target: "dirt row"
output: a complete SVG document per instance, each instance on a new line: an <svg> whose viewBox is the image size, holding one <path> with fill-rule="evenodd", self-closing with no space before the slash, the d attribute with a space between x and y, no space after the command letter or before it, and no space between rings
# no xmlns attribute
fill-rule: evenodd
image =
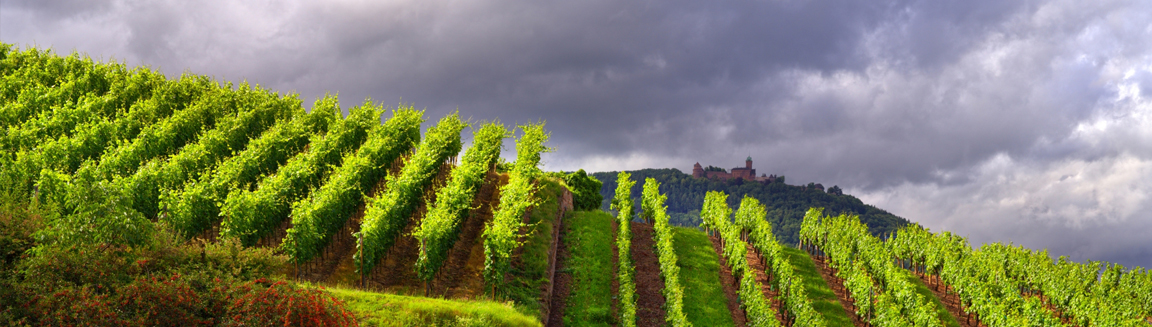
<svg viewBox="0 0 1152 327"><path fill-rule="evenodd" d="M428 210L427 204L435 201L435 191L446 184L454 165L450 161L441 166L431 185L427 187L407 227L378 265L368 274L366 282L368 289L399 294L422 295L427 291L428 295L456 298L478 298L483 292L482 270L484 257L482 242L476 242L482 233L483 227L491 219L495 204L499 198L499 186L507 182L507 177L490 171L483 185L476 195L469 215L462 224L459 238L450 251L441 271L429 285L417 276L413 267L419 254L419 243L410 234ZM292 272L298 279L335 285L358 286L362 283L360 274L356 272L353 256L357 242L351 235L358 231L366 210L366 204L361 203L347 221L344 227L333 238L318 257L305 264L295 266ZM287 218L283 225L258 242L258 246L276 247L291 224ZM369 198L386 189L386 179L382 178L368 193ZM391 164L388 175L398 174L404 163L403 157Z"/></svg>
<svg viewBox="0 0 1152 327"><path fill-rule="evenodd" d="M631 256L634 262L635 274L637 310L636 315L636 326L641 327L649 327L660 326L664 324L666 314L663 308L666 300L662 293L664 282L660 275L660 266L655 252L654 227L646 223L632 222L630 226L632 233Z"/></svg>
<svg viewBox="0 0 1152 327"><path fill-rule="evenodd" d="M757 253L755 248L750 244L746 243L747 250L746 255L746 259L756 275L757 284L761 286L761 291L766 298L770 299L772 308L777 314L776 318L783 323L787 320L783 315L785 309L781 300L780 301L779 293L772 289L770 276L767 273L768 269L767 264Z"/></svg>
<svg viewBox="0 0 1152 327"><path fill-rule="evenodd" d="M950 286L946 285L934 276L926 276L918 272L911 272L921 280L932 293L938 299L944 304L946 309L962 327L985 327L976 316L966 314L959 298L952 290ZM829 265L826 257L809 253L809 255L819 268L821 276L830 286L840 301L845 313L852 318L854 326L871 326L855 314L855 305L843 284L843 280L836 276L837 270Z"/></svg>
<svg viewBox="0 0 1152 327"><path fill-rule="evenodd" d="M570 288L573 277L571 273L558 273L553 275L553 291L551 295L549 312L545 326L563 326L563 322L564 310L566 306L566 300L570 293ZM558 258L558 262L556 266L556 271L563 271L569 255L567 244L560 242L556 250L556 255ZM561 239L566 237L568 231L558 227L561 230L559 235Z"/></svg>
<svg viewBox="0 0 1152 327"><path fill-rule="evenodd" d="M714 235L710 235L709 239L718 258L719 266L720 279L727 301L727 306L730 311L735 327L743 327L747 326L747 318L745 313L741 306L738 293L739 287L739 283L734 276L723 254L723 246L720 239Z"/></svg>
<svg viewBox="0 0 1152 327"><path fill-rule="evenodd" d="M819 270L822 277L836 295L846 315L852 319L853 326L860 327L869 327L872 326L855 314L855 305L853 300L849 295L843 284L843 280L836 276L836 269L828 265L823 256L817 256L809 253L810 257L816 265Z"/></svg>
<svg viewBox="0 0 1152 327"><path fill-rule="evenodd" d="M544 301L544 311L542 315L547 326L563 326L564 309L566 305L566 300L570 292L572 277L571 273L556 273L563 270L563 263L569 256L567 247L563 240L566 234L563 217L569 212L573 210L573 194L565 188L560 195L558 201L558 211L554 219L549 258L549 269L547 273L549 282L541 297Z"/></svg>
<svg viewBox="0 0 1152 327"><path fill-rule="evenodd" d="M960 325L964 327L986 327L986 325L982 324L976 316L965 313L962 302L956 293L954 293L951 287L935 276L923 274L919 272L913 272L933 293L945 306L948 312L952 314Z"/></svg>

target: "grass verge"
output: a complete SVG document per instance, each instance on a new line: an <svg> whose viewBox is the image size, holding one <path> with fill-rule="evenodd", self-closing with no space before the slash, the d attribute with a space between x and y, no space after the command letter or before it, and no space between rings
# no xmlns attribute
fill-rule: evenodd
<svg viewBox="0 0 1152 327"><path fill-rule="evenodd" d="M918 277L907 271L902 271L902 275L910 282L916 284L916 292L920 294L934 303L937 313L938 318L948 327L960 327L960 325L939 299L934 294Z"/></svg>
<svg viewBox="0 0 1152 327"><path fill-rule="evenodd" d="M679 265L681 282L684 287L684 313L694 326L733 326L734 322L726 305L727 299L719 279L720 270L718 257L708 236L702 231L690 228L674 227L675 236L673 242Z"/></svg>
<svg viewBox="0 0 1152 327"><path fill-rule="evenodd" d="M578 211L565 222L566 232L565 242L570 253L565 265L565 271L573 275L564 315L564 324L568 326L607 326L614 323L611 311L612 298L611 285L614 277L612 262L612 246L615 237L611 232L613 217L604 211Z"/></svg>
<svg viewBox="0 0 1152 327"><path fill-rule="evenodd" d="M531 209L528 225L528 234L522 247L519 259L514 263L509 273L509 283L506 287L508 299L514 302L518 310L525 314L540 318L542 310L541 295L548 282L549 256L554 220L559 210L558 198L562 189L561 185L554 179L541 177L539 181L539 189L536 195L540 202L537 206Z"/></svg>
<svg viewBox="0 0 1152 327"><path fill-rule="evenodd" d="M490 301L459 301L378 293L339 288L326 288L327 292L344 302L345 308L353 313L359 321L361 326L542 326L539 320L519 312L512 305Z"/></svg>
<svg viewBox="0 0 1152 327"><path fill-rule="evenodd" d="M808 255L802 250L787 246L783 246L783 254L787 256L796 271L803 279L810 300L814 309L821 314L829 326L852 326L852 321L845 311L835 294L820 275L818 269Z"/></svg>

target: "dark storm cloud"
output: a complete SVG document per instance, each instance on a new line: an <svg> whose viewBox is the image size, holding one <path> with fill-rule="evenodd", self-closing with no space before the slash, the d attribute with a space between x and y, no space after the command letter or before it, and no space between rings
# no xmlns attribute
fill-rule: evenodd
<svg viewBox="0 0 1152 327"><path fill-rule="evenodd" d="M102 0L4 0L0 5L12 8L18 8L27 10L34 15L40 18L52 20L56 20L80 16L89 15L107 10L111 7L112 1Z"/></svg>
<svg viewBox="0 0 1152 327"><path fill-rule="evenodd" d="M306 103L328 92L338 93L346 108L369 98L391 105L401 101L429 110L432 118L457 109L467 117L517 123L546 119L557 152L545 156L546 169L618 170L651 167L690 169L692 163L729 167L752 155L760 172L786 175L791 183L819 182L843 187L873 203L926 226L967 232L981 242L1011 239L1084 257L1120 258L1150 266L1146 233L1152 201L1149 177L1152 153L1152 9L1146 1L916 1L790 0L736 1L396 1L262 2L8 1L0 1L0 40L51 47L157 67L173 77L186 70L232 81L245 80L278 90L300 92ZM1116 234L1114 243L1070 235L1079 231Z"/></svg>

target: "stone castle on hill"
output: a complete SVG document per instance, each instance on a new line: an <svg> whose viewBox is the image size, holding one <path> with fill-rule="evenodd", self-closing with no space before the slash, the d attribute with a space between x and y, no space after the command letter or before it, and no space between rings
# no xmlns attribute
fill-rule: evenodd
<svg viewBox="0 0 1152 327"><path fill-rule="evenodd" d="M756 171L752 166L752 158L749 156L746 160L744 167L739 167L731 168L729 172L721 168L710 166L706 169L701 166L697 161L693 168L693 176L698 178L721 179L734 179L738 178L748 181L755 181L769 183L775 182L777 178L775 175L766 175L756 176Z"/></svg>
<svg viewBox="0 0 1152 327"><path fill-rule="evenodd" d="M784 176L768 175L762 174L757 178L756 171L752 166L752 160L750 156L746 159L744 167L739 167L731 168L730 172L718 167L710 166L706 168L702 167L698 162L694 165L692 175L696 178L719 179L725 180L736 179L740 179L746 181L755 181L763 184L767 184L779 182L783 184L785 180ZM825 187L819 183L810 183L807 185L789 185L789 186L806 189L818 190L825 193ZM827 194L839 195L843 195L842 189L834 185L826 190Z"/></svg>

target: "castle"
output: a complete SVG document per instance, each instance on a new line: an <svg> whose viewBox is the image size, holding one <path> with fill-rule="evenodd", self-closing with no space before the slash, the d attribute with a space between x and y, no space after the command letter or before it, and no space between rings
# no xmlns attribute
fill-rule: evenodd
<svg viewBox="0 0 1152 327"><path fill-rule="evenodd" d="M693 168L693 176L699 178L732 179L737 178L749 181L755 181L773 183L776 179L775 175L768 176L764 175L756 177L756 171L752 166L752 158L749 156L746 160L744 167L737 167L730 169L730 172L711 166L706 170L697 162Z"/></svg>

